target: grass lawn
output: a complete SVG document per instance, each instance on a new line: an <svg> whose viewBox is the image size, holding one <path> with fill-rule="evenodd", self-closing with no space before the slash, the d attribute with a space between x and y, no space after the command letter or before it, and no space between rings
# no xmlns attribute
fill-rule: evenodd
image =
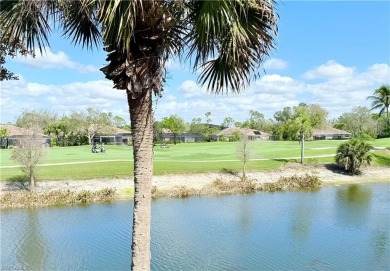
<svg viewBox="0 0 390 271"><path fill-rule="evenodd" d="M116 146L106 145L106 153L92 154L90 146L66 147L56 147L50 148L42 164L50 164L46 166L39 166L37 172L38 179L52 180L71 179L114 178L128 177L132 175L133 168L132 157L132 148L128 146ZM154 174L159 175L163 174L238 171L243 167L236 155L237 143L223 142L213 142L211 143L192 143L172 145L168 148L161 148L157 145L154 149ZM300 155L300 144L295 141L255 141L253 145L253 160L248 163L247 170L264 170L275 169L288 162L298 160ZM324 141L310 141L305 143L305 161L310 163L317 162L321 163L332 162L337 146L344 141L332 140ZM17 180L21 178L23 172L18 168L1 168L0 180ZM386 150L373 152L374 165L390 166L390 156ZM11 158L12 150L1 150L0 167L17 165ZM390 138L369 142L376 147L390 147ZM317 157L315 156L328 156L329 157ZM62 165L59 163L67 163Z"/></svg>

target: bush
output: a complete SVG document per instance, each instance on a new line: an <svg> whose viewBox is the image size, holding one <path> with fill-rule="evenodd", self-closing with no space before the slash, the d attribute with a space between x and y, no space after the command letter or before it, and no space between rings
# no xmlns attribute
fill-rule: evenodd
<svg viewBox="0 0 390 271"><path fill-rule="evenodd" d="M300 176L296 175L289 177L281 177L277 182L273 183L267 183L261 184L257 189L261 191L272 192L285 190L308 189L318 189L321 187L322 183L319 177L315 175L312 175L307 174Z"/></svg>
<svg viewBox="0 0 390 271"><path fill-rule="evenodd" d="M345 171L351 174L358 174L360 171L360 167L365 164L370 165L372 160L372 158L368 151L373 147L361 139L355 138L341 144L340 144L336 152L335 161L339 166L344 168Z"/></svg>

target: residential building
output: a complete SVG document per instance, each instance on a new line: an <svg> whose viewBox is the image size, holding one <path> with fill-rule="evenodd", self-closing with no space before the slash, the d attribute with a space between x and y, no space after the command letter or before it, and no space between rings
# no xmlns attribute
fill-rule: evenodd
<svg viewBox="0 0 390 271"><path fill-rule="evenodd" d="M314 140L318 140L335 139L348 139L352 138L352 134L348 132L331 127L323 129L313 129L312 132L312 136Z"/></svg>

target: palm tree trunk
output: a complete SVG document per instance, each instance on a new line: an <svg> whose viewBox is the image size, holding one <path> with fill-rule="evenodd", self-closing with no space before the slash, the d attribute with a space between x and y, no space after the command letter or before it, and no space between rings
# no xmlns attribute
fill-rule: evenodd
<svg viewBox="0 0 390 271"><path fill-rule="evenodd" d="M153 166L153 139L152 116L152 99L151 92L149 90L140 97L136 99L132 99L131 94L128 94L128 102L129 106L132 131L133 154L134 160L134 204L132 245L132 270L150 270L150 262L151 258L150 247L151 204L151 186Z"/></svg>

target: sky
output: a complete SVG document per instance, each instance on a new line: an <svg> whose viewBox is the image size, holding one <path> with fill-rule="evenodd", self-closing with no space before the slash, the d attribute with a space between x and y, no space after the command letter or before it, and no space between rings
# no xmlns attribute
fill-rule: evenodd
<svg viewBox="0 0 390 271"><path fill-rule="evenodd" d="M188 63L181 63L175 59L168 60L168 76L162 97L153 99L154 116L157 121L175 114L190 122L194 118L201 118L205 121L205 112L211 112L212 123L220 125L227 116L237 121L243 121L248 118L250 109L263 113L266 119L272 118L274 113L288 106L296 106L302 102L309 104L319 104L328 111L330 120L335 118L357 106L371 106L366 97L383 84L390 84L390 1L289 1L279 2L277 10L279 17L276 47L262 65L261 76L238 94L227 94L217 95L208 92L197 83L198 73L193 73ZM129 123L129 111L124 91L113 89L111 81L105 79L104 74L98 70L106 64L106 55L102 48L90 50L74 45L58 33L53 33L50 37L50 45L43 56L7 58L6 68L19 75L20 80L0 82L1 96L1 108L0 123L14 123L23 110L44 109L55 112L60 116L93 107L123 118Z"/></svg>

